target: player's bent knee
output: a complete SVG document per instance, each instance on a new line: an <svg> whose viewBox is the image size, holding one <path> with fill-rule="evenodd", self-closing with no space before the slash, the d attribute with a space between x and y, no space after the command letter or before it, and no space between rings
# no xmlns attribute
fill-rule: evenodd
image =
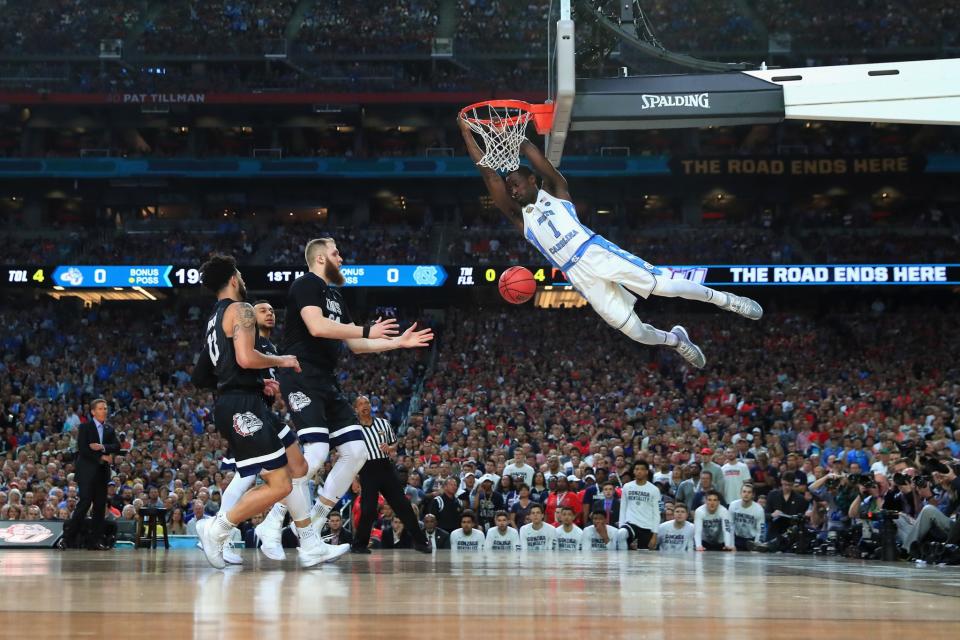
<svg viewBox="0 0 960 640"><path fill-rule="evenodd" d="M288 456L288 471L293 478L299 478L307 475L309 468L304 456Z"/></svg>

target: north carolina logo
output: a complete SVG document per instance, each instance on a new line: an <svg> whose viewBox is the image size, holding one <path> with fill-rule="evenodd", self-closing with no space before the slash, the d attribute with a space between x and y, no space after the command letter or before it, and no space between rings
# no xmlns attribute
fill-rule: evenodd
<svg viewBox="0 0 960 640"><path fill-rule="evenodd" d="M235 432L242 436L247 437L251 436L258 431L263 428L263 422L255 415L251 412L245 412L243 413L234 414L233 419L233 427Z"/></svg>
<svg viewBox="0 0 960 640"><path fill-rule="evenodd" d="M288 403L294 412L299 412L303 409L311 404L311 399L302 392L294 392L288 395Z"/></svg>
<svg viewBox="0 0 960 640"><path fill-rule="evenodd" d="M430 266L419 266L414 270L413 277L416 283L421 286L431 286L437 284L439 275L436 267Z"/></svg>

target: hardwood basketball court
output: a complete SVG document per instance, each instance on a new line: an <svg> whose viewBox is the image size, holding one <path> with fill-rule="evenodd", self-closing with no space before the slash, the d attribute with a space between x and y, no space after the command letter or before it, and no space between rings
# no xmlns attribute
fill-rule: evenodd
<svg viewBox="0 0 960 640"><path fill-rule="evenodd" d="M0 552L0 637L39 638L101 637L106 638L351 638L595 638L766 637L956 638L960 633L960 569L794 556L742 554L701 554L691 559L644 553L565 555L453 556L449 551L426 556L409 551L381 551L369 556L346 556L335 564L300 571L290 551L286 563L274 563L249 550L243 551L246 567L217 571L210 568L198 550L67 552L20 550Z"/></svg>

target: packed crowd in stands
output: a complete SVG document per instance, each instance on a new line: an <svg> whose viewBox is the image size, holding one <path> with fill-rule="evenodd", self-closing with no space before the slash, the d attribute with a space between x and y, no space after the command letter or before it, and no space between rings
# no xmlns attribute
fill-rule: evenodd
<svg viewBox="0 0 960 640"><path fill-rule="evenodd" d="M956 41L960 12L954 3L942 0L920 3L909 3L902 0L859 0L839 4L823 0L755 0L756 14L771 34L790 34L794 47L818 50L852 50L868 48L885 49L904 47L938 47Z"/></svg>
<svg viewBox="0 0 960 640"><path fill-rule="evenodd" d="M377 226L364 226L361 231L357 228L332 228L322 224L299 224L280 227L277 232L275 247L269 262L273 264L290 265L301 265L304 260L303 250L305 239L317 237L332 237L336 240L338 249L346 263L392 263L399 264L432 261L430 236L425 229L402 226L381 227Z"/></svg>
<svg viewBox="0 0 960 640"><path fill-rule="evenodd" d="M297 39L297 46L310 53L429 53L438 21L439 0L402 0L388 3L360 2L353 0L334 0L318 3L303 17Z"/></svg>
<svg viewBox="0 0 960 640"><path fill-rule="evenodd" d="M282 40L298 0L216 0L209 2L170 2L155 18L147 24L140 42L145 53L153 54L174 52L180 54L215 53L245 53L262 54L268 52L270 41Z"/></svg>
<svg viewBox="0 0 960 640"><path fill-rule="evenodd" d="M823 534L850 525L850 491L823 488L829 474L875 472L885 491L901 464L898 452L911 442L942 462L959 459L957 345L941 338L952 330L953 314L929 309L870 312L853 302L824 318L798 312L769 314L761 325L734 322L722 314L682 314L711 363L703 372L691 370L671 350L640 347L603 323L590 310L448 309L442 322L435 366L426 369L429 352L353 357L342 363L345 392L372 394L376 413L399 427L406 421L395 459L407 476L406 492L426 520L448 530L459 526L462 509L477 505L481 531L493 525L493 503L510 513L516 527L527 521L534 502L545 504L548 524L557 524L561 506L570 506L579 525L608 480L616 493L633 477L633 460L647 460L662 497L661 511L666 521L680 503L695 511L716 487L725 506L739 498L746 480L767 510L768 545L784 528L770 508L792 488L800 495L790 504ZM194 390L188 380L204 313L197 306L153 312L105 307L67 313L52 302L26 313L7 308L0 315L7 329L0 371L2 433L0 479L0 520L65 519L76 502L71 449L89 400L105 396L125 453L114 458L109 517L132 520L139 506L164 506L170 511L170 533L194 533L197 519L215 514L228 477L217 470L223 443L211 426L212 395ZM959 502L955 473L935 473L922 502L950 516ZM644 319L661 327L677 320L677 311L644 313ZM483 473L495 478L494 494L480 499ZM390 532L390 509L384 505L377 536ZM412 388L424 382L416 410L407 413ZM443 499L448 477L455 480L453 495ZM733 480L726 471L730 465L746 472ZM354 504L356 484L341 504Z"/></svg>

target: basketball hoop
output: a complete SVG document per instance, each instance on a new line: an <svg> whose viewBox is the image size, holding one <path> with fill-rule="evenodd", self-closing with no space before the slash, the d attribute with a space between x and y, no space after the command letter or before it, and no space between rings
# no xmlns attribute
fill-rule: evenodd
<svg viewBox="0 0 960 640"><path fill-rule="evenodd" d="M547 133L551 128L553 116L553 104L533 104L516 100L491 100L473 104L463 108L458 115L467 123L473 132L479 135L483 140L484 154L477 164L498 171L513 171L519 167L519 149L524 140L527 124L533 120L538 133Z"/></svg>

